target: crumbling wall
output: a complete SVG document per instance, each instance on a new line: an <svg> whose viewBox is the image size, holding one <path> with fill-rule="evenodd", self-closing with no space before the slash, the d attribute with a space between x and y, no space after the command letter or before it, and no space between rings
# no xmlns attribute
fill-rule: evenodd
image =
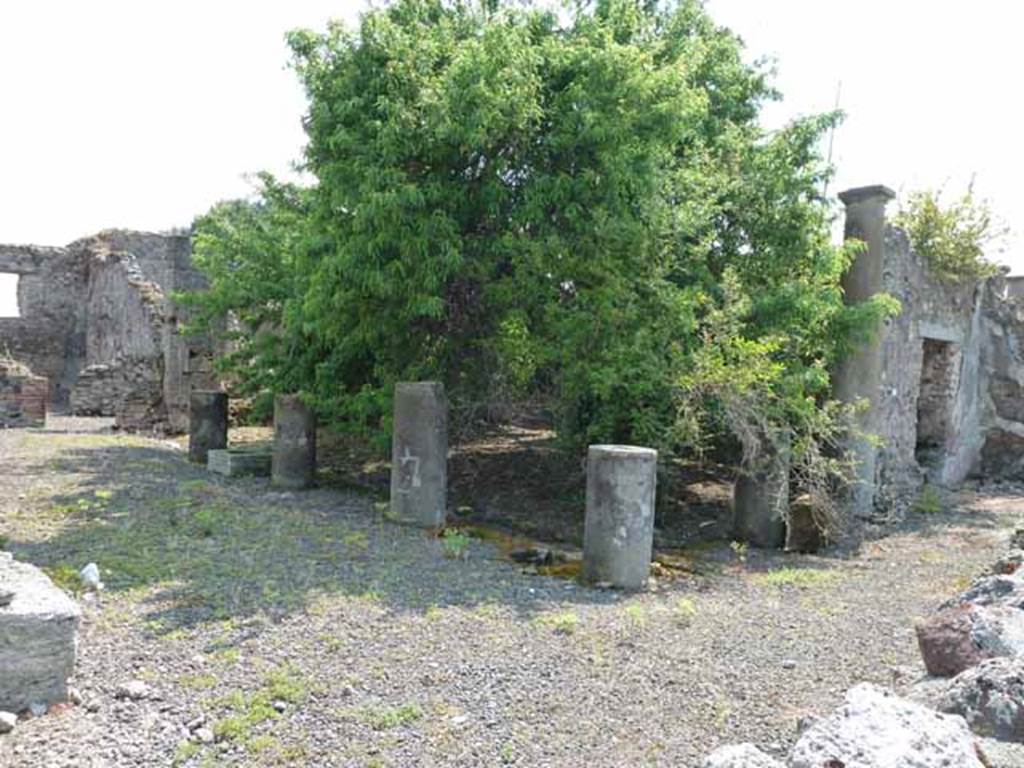
<svg viewBox="0 0 1024 768"><path fill-rule="evenodd" d="M189 392L216 386L211 364L213 351L207 340L186 338L179 331L188 318L172 297L173 292L205 287L204 277L192 266L188 234L160 235L111 229L61 248L42 248L34 246L0 246L0 271L19 274L19 318L0 318L0 351L4 347L51 380L51 400L59 406L69 405L73 413L85 415L113 415L121 427L137 429L165 428L181 432L187 428Z"/></svg>
<svg viewBox="0 0 1024 768"><path fill-rule="evenodd" d="M132 279L160 317L161 323L156 333L152 335L152 346L132 351L120 350L115 354L90 355L90 361L130 358L135 361L136 379L140 360L150 357L159 358L163 417L173 431L185 431L188 426L188 405L190 392L196 389L215 388L217 383L212 367L213 347L207 338L183 336L181 329L190 319L190 310L172 301L175 292L201 290L207 286L206 278L191 264L191 243L188 234L153 235L121 230L111 230L89 240L92 248L101 247L121 256L121 262ZM133 410L137 413L142 411L144 401L151 409L154 377L139 387Z"/></svg>
<svg viewBox="0 0 1024 768"><path fill-rule="evenodd" d="M64 248L0 245L0 271L19 275L18 300L20 317L0 318L0 353L7 353L30 367L33 372L49 380L51 403L66 404L78 369L85 357L83 332L84 310L81 300L86 280L85 265L77 252Z"/></svg>
<svg viewBox="0 0 1024 768"><path fill-rule="evenodd" d="M843 283L850 301L862 301L883 290L900 301L901 313L887 321L875 341L860 349L835 371L837 397L849 401L866 398L870 404L860 426L879 441L854 440L851 445L861 473L850 500L856 514L869 517L899 518L924 481L954 486L969 476L1024 479L1024 282L1003 276L959 283L942 282L932 274L925 259L913 250L905 233L885 222L884 208L894 193L882 186L853 189L840 195L847 206L847 236L864 240L869 246L858 255Z"/></svg>
<svg viewBox="0 0 1024 768"><path fill-rule="evenodd" d="M27 366L10 359L0 358L0 427L35 427L44 425L49 391L48 383L46 378L35 376Z"/></svg>
<svg viewBox="0 0 1024 768"><path fill-rule="evenodd" d="M972 468L972 475L990 478L1024 479L1024 298L1013 292L1007 292L1004 280L994 279L987 283L981 297L980 305L983 333L981 387L982 439L977 461Z"/></svg>
<svg viewBox="0 0 1024 768"><path fill-rule="evenodd" d="M972 344L971 329L976 290L976 285L948 285L932 277L925 260L911 249L906 233L890 225L886 231L883 276L883 289L901 302L901 313L887 323L882 332L882 371L877 400L876 432L882 441L879 451L877 505L887 512L899 510L915 495L927 472L932 480L939 481L944 477L949 456L960 432L964 430L969 411L961 400L971 398L972 381L962 381L962 371L976 345ZM941 346L950 377L940 388L928 388L928 374L936 372L925 370L925 349ZM926 467L920 465L917 446L922 437L932 444ZM921 434L919 418L923 411L926 415L925 435ZM925 401L920 400L924 383Z"/></svg>

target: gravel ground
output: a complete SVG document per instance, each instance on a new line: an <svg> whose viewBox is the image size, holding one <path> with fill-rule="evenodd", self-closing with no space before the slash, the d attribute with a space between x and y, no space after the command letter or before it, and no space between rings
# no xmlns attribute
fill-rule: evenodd
<svg viewBox="0 0 1024 768"><path fill-rule="evenodd" d="M473 540L463 558L446 558L440 541L384 521L373 498L339 491L273 492L263 480L223 480L190 465L174 442L104 432L103 421L53 418L45 430L0 430L0 533L18 557L45 567L63 584L89 560L99 563L107 588L97 600L81 598L84 611L76 685L84 702L25 722L0 740L0 766L308 765L313 766L694 766L717 744L749 740L774 753L789 749L799 716L833 709L849 686L863 679L903 687L922 674L911 622L959 589L1002 552L1024 503L1012 489L961 493L945 512L919 516L849 552L802 556L735 551L725 543L685 553L692 571L659 580L646 593L629 595L583 588L571 581L525 573L489 542ZM138 680L136 697L118 698L119 686Z"/></svg>

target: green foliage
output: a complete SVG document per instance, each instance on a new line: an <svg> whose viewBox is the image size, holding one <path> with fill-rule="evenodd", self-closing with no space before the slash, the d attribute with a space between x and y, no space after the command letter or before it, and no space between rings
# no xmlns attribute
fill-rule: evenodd
<svg viewBox="0 0 1024 768"><path fill-rule="evenodd" d="M841 578L841 574L835 571L787 567L770 571L759 578L760 583L781 588L786 587L792 587L802 589L827 586Z"/></svg>
<svg viewBox="0 0 1024 768"><path fill-rule="evenodd" d="M949 283L963 283L995 274L999 267L985 256L985 247L1002 237L1006 230L997 226L986 202L974 198L973 189L969 188L962 196L947 205L943 204L940 193L931 189L912 193L895 218L895 223L906 231L914 249L927 260L932 271L939 279Z"/></svg>
<svg viewBox="0 0 1024 768"><path fill-rule="evenodd" d="M558 613L543 614L534 618L531 623L536 626L550 628L555 634L570 635L574 634L579 624L579 618L573 611L566 611Z"/></svg>
<svg viewBox="0 0 1024 768"><path fill-rule="evenodd" d="M457 529L451 528L446 528L441 537L442 550L445 556L451 559L463 559L467 554L470 541L470 537L465 533Z"/></svg>
<svg viewBox="0 0 1024 768"><path fill-rule="evenodd" d="M247 696L240 691L235 691L227 697L224 703L231 710L230 714L215 722L213 726L213 732L218 740L243 742L254 751L260 751L263 747L258 746L260 737L253 735L253 729L267 721L281 716L274 706L275 701L282 701L292 704L300 704L308 695L307 682L296 670L287 666L273 669L267 676L262 687L252 695Z"/></svg>
<svg viewBox="0 0 1024 768"><path fill-rule="evenodd" d="M234 346L222 363L250 393L309 392L322 416L338 425L386 436L393 382L429 378L444 380L458 414L477 404L532 397L551 402L560 436L573 449L595 441L647 444L665 451L701 451L746 433L785 434L807 455L824 455L820 437L830 423L828 366L893 307L881 300L846 309L838 281L853 252L830 245L829 210L819 193L829 173L818 152L819 139L840 117L834 114L805 118L771 134L757 124L761 105L776 96L763 69L744 63L739 38L712 23L701 3L600 0L562 15L509 0L482 5L435 0L398 0L364 14L355 30L335 23L324 33L301 30L289 34L295 67L309 98L305 168L316 180L310 188L290 187L263 175L257 201L224 203L196 222L195 250L212 290L187 298L196 313L195 330L225 334Z"/></svg>
<svg viewBox="0 0 1024 768"><path fill-rule="evenodd" d="M59 563L50 567L44 567L43 570L46 574L56 586L76 596L82 592L83 586L81 577L78 570L70 564L64 563Z"/></svg>
<svg viewBox="0 0 1024 768"><path fill-rule="evenodd" d="M913 511L922 514L930 515L942 512L944 508L944 503L940 493L934 486L928 485L924 485L912 506Z"/></svg>
<svg viewBox="0 0 1024 768"><path fill-rule="evenodd" d="M196 510L193 519L194 530L199 538L208 538L214 536L220 527L220 519L223 514L223 510L214 506L203 506Z"/></svg>
<svg viewBox="0 0 1024 768"><path fill-rule="evenodd" d="M367 707L361 713L362 719L375 730L385 730L413 723L423 717L423 711L418 705L410 703L395 707Z"/></svg>

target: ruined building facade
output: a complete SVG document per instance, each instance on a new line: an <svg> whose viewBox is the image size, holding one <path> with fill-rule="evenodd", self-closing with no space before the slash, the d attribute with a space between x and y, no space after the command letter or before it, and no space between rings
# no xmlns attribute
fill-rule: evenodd
<svg viewBox="0 0 1024 768"><path fill-rule="evenodd" d="M862 429L879 440L860 439L855 444L861 475L852 493L855 511L862 516L897 516L925 482L952 487L970 478L1024 479L1024 295L1022 282L1002 275L958 285L941 282L931 274L926 260L913 250L904 232L886 221L886 205L895 195L882 185L850 190L839 195L846 207L846 236L867 243L843 280L848 302L857 302L883 291L901 301L901 313L887 321L875 341L859 350L835 372L836 394L845 401L866 400L869 405L862 417Z"/></svg>
<svg viewBox="0 0 1024 768"><path fill-rule="evenodd" d="M187 428L189 393L194 389L215 386L210 346L203 340L182 336L183 309L170 300L173 292L204 287L204 278L191 264L190 236L109 230L61 248L0 245L0 272L17 274L19 317L0 318L0 352L6 353L49 381L49 402L76 415L112 415L123 428L183 431Z"/></svg>

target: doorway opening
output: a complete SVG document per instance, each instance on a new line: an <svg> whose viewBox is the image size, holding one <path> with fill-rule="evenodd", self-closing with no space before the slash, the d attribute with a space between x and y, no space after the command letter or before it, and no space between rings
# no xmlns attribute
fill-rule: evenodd
<svg viewBox="0 0 1024 768"><path fill-rule="evenodd" d="M951 429L954 402L957 383L958 348L953 342L924 338L923 343L923 355L917 411L917 424L916 457L919 464L926 469L934 466L943 454Z"/></svg>

